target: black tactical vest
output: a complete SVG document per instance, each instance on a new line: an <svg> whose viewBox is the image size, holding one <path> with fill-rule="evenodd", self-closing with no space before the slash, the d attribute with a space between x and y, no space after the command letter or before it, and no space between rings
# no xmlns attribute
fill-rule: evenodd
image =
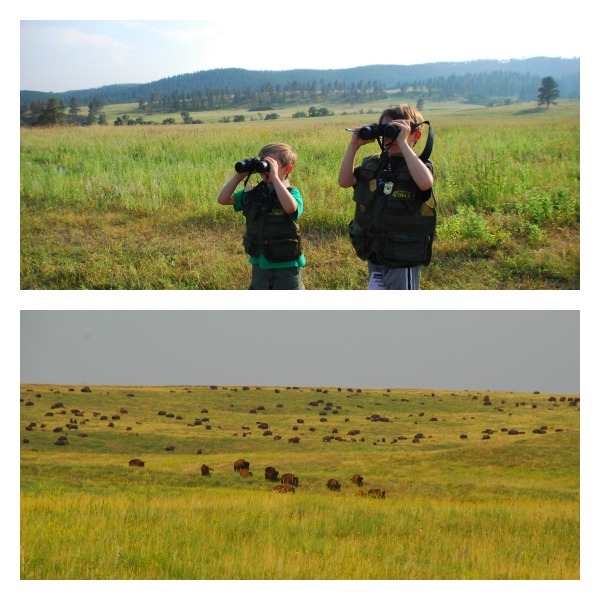
<svg viewBox="0 0 600 600"><path fill-rule="evenodd" d="M298 226L283 209L277 197L275 190L270 190L267 184L262 182L244 195L242 202L242 211L246 219L246 231L243 238L244 249L251 256L257 258L262 254L271 262L285 262L297 260L302 254L301 241Z"/></svg>
<svg viewBox="0 0 600 600"><path fill-rule="evenodd" d="M402 159L389 170L386 161L375 155L364 160L353 195L356 206L355 215L348 228L352 244L359 258L392 268L428 265L431 259L436 222L435 200L433 196L423 202L423 194L411 178L406 161Z"/></svg>

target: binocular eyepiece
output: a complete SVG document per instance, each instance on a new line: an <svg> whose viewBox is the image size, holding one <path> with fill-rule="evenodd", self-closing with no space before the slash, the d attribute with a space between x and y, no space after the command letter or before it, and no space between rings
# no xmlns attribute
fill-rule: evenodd
<svg viewBox="0 0 600 600"><path fill-rule="evenodd" d="M252 158L247 158L239 162L235 163L234 169L238 173L262 173L270 171L270 166L268 162L262 158L256 157Z"/></svg>
<svg viewBox="0 0 600 600"><path fill-rule="evenodd" d="M380 124L375 124L368 126L361 127L358 131L359 138L362 140L370 140L379 137L387 138L392 140L397 137L401 130L398 126L391 123L382 123ZM421 124L411 123L411 131L416 130Z"/></svg>

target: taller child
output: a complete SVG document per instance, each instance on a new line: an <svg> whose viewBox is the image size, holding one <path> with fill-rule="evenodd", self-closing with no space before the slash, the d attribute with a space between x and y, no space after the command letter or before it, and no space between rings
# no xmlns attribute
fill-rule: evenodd
<svg viewBox="0 0 600 600"><path fill-rule="evenodd" d="M421 267L430 262L435 224L435 201L432 197L433 177L433 168L429 160L422 160L412 149L421 137L423 118L419 111L408 105L399 105L385 110L379 118L379 125L395 125L399 132L395 138L383 137L382 154L366 157L358 168L354 168L354 160L360 147L373 142L377 138L361 139L357 129L353 134L340 168L338 183L343 188L354 187L354 199L357 204L355 216L349 227L350 238L358 256L368 262L370 280L368 289L411 290L420 289Z"/></svg>

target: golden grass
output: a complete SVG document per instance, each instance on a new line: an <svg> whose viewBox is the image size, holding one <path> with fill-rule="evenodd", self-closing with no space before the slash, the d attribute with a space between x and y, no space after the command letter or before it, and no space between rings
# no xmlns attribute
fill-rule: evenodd
<svg viewBox="0 0 600 600"><path fill-rule="evenodd" d="M510 392L399 390L317 388L155 387L94 387L90 394L64 386L24 385L21 391L21 437L28 440L21 450L21 578L30 579L577 579L579 567L579 408L574 399ZM295 494L277 494L263 477L266 465L298 475L300 482ZM57 448L53 429L68 422L75 407L84 413L76 429L66 433L70 445ZM363 489L380 488L386 491L386 500L361 497L349 479L357 471L366 479ZM253 478L243 478L233 471L233 462L242 456L249 460ZM330 492L324 484L332 476L342 483L340 492ZM46 413L55 401L63 402L66 415ZM345 441L322 441L335 427ZM210 477L201 477L199 467L203 462L214 469ZM257 422L267 422L274 436L263 436ZM145 468L128 468L130 458L145 460ZM339 412L320 415L328 401ZM387 423L365 418L376 413L390 419ZM197 417L210 418L200 426L190 426ZM299 445L286 442L292 434L301 437ZM495 431L486 441L481 434L487 427ZM547 427L545 436L532 433L538 427ZM418 445L411 441L417 432L424 434ZM524 433L509 436L511 426ZM157 414L169 410L172 418Z"/></svg>

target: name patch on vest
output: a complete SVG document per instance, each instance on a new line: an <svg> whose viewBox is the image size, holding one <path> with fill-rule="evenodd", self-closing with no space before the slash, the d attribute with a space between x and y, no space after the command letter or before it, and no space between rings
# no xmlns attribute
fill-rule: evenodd
<svg viewBox="0 0 600 600"><path fill-rule="evenodd" d="M396 198L410 199L411 197L411 192L408 190L398 189L393 192L392 196Z"/></svg>

